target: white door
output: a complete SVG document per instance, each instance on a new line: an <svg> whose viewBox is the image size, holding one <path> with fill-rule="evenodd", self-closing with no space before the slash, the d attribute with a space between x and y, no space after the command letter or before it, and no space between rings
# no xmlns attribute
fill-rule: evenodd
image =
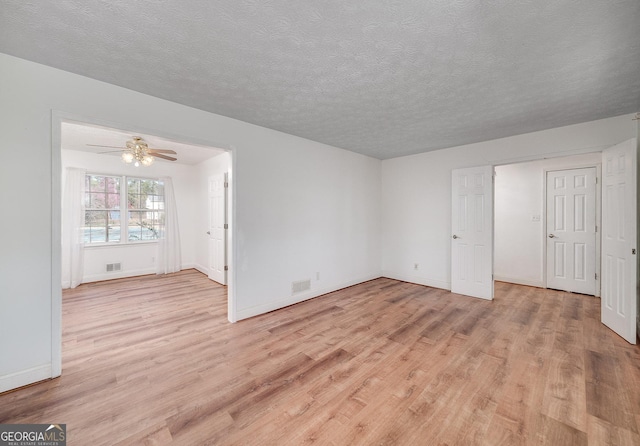
<svg viewBox="0 0 640 446"><path fill-rule="evenodd" d="M592 295L596 295L596 167L565 170L547 172L546 203L547 287L555 289Z"/></svg>
<svg viewBox="0 0 640 446"><path fill-rule="evenodd" d="M209 177L208 193L209 203L209 221L207 233L209 237L209 278L221 284L226 285L226 188L226 172Z"/></svg>
<svg viewBox="0 0 640 446"><path fill-rule="evenodd" d="M637 142L634 138L603 151L602 232L602 274L601 319L604 324L632 344L636 344L636 315L637 311L636 290L637 259L636 250L637 225L636 218L636 190L637 173L636 158Z"/></svg>
<svg viewBox="0 0 640 446"><path fill-rule="evenodd" d="M493 169L490 165L476 168L456 169L452 171L452 241L451 250L452 256L451 291L460 294L487 299L493 299Z"/></svg>

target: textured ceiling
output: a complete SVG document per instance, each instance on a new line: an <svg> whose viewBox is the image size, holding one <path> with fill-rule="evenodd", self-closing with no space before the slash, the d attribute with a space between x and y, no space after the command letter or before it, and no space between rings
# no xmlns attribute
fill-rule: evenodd
<svg viewBox="0 0 640 446"><path fill-rule="evenodd" d="M383 159L640 111L640 0L394 0L298 2L287 0L166 0L133 1L61 0L51 1L3 0L0 9L0 51L173 101Z"/></svg>

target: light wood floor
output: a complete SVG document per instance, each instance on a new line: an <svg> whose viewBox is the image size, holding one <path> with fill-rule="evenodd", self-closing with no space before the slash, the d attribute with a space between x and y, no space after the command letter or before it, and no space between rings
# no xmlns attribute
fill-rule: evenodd
<svg viewBox="0 0 640 446"><path fill-rule="evenodd" d="M640 445L640 349L623 341L599 323L599 298L498 283L494 302L458 296L441 290L385 279L378 279L233 325L226 321L226 290L192 269L168 276L150 276L85 285L63 294L63 377L0 396L0 423L67 423L69 445L162 444L191 445L217 444L274 445L330 444L413 445L461 444Z"/></svg>

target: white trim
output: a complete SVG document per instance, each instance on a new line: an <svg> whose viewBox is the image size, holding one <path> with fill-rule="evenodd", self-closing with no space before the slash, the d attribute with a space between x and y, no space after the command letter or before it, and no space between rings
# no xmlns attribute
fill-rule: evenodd
<svg viewBox="0 0 640 446"><path fill-rule="evenodd" d="M183 269L188 269L190 268L195 269L205 275L208 276L208 268L205 267L205 266L198 264L194 264L191 266L187 267L183 267Z"/></svg>
<svg viewBox="0 0 640 446"><path fill-rule="evenodd" d="M379 273L374 273L357 279L345 282L321 289L312 289L307 292L298 294L276 301L240 310L237 312L238 320L244 319L259 315L276 310L311 299L339 290L382 277Z"/></svg>
<svg viewBox="0 0 640 446"><path fill-rule="evenodd" d="M237 200L235 176L237 160L235 148L231 146L229 152L230 152L231 162L227 169L228 181L228 200L227 204L228 210L227 216L228 220L227 245L227 265L230 267L227 275L227 317L230 322L235 323L240 319L237 308L237 301L235 293L237 276L235 265L235 261L238 250L236 234L236 200Z"/></svg>
<svg viewBox="0 0 640 446"><path fill-rule="evenodd" d="M104 273L89 275L85 275L82 282L83 284L115 279L135 277L147 275L156 275L156 267L149 267L151 268L146 268L134 270ZM199 265L191 264L184 264L181 269L182 271L190 269L195 269L201 272Z"/></svg>
<svg viewBox="0 0 640 446"><path fill-rule="evenodd" d="M84 249L89 250L108 248L129 248L137 246L144 246L158 243L158 238L153 240L141 240L137 241L107 242L96 242L84 245Z"/></svg>
<svg viewBox="0 0 640 446"><path fill-rule="evenodd" d="M56 377L62 375L62 296L61 259L62 255L61 238L62 201L61 192L62 171L61 150L61 126L64 115L59 111L51 110L51 173L52 177L51 190L51 225L52 229L51 238L52 242L51 249L51 293L52 297L51 306L51 362L48 367L49 371L49 377ZM45 378L37 378L40 380Z"/></svg>
<svg viewBox="0 0 640 446"><path fill-rule="evenodd" d="M436 279L429 278L396 272L390 271L382 271L382 277L398 280L402 281L446 290L451 291L451 283L448 281L444 281Z"/></svg>
<svg viewBox="0 0 640 446"><path fill-rule="evenodd" d="M526 279L514 278L503 276L494 276L494 281L506 282L521 285L534 287L541 288L545 289L546 287L544 282L539 280L530 280Z"/></svg>
<svg viewBox="0 0 640 446"><path fill-rule="evenodd" d="M54 376L51 363L50 363L2 376L0 376L0 393L41 381L46 380L59 375L60 374Z"/></svg>
<svg viewBox="0 0 640 446"><path fill-rule="evenodd" d="M602 152L605 148L610 147L607 145L603 145L599 146L594 146L569 150L557 151L525 156L517 157L505 160L501 160L493 165L495 167L514 164L518 164L533 161L537 161L549 159L554 159L558 158L575 156ZM560 168L555 170L561 170Z"/></svg>
<svg viewBox="0 0 640 446"><path fill-rule="evenodd" d="M61 148L61 126L63 121L72 121L89 125L96 125L118 129L133 133L151 134L156 136L181 142L209 147L214 147L229 151L231 158L231 168L229 172L229 185L231 196L231 212L229 224L228 241L231 247L229 254L228 263L231 273L228 277L228 288L227 292L228 308L228 320L234 323L237 319L236 312L235 285L236 275L234 265L235 254L237 249L235 245L235 228L234 224L236 208L235 180L232 174L236 167L236 148L230 145L183 135L174 134L161 129L126 125L122 123L51 109L51 136L50 143L52 180L51 185L51 256L50 260L51 268L51 364L47 365L48 376L42 377L38 374L34 382L52 377L60 376L62 372L62 295L61 272L61 179L62 173ZM30 374L30 369L17 374ZM30 382L21 382L18 386L26 385ZM0 378L2 384L4 378Z"/></svg>
<svg viewBox="0 0 640 446"><path fill-rule="evenodd" d="M114 272L108 273L103 273L90 275L86 275L83 277L82 284L102 281L123 278L133 277L147 275L156 274L156 270L154 266L150 268L141 269L135 270Z"/></svg>

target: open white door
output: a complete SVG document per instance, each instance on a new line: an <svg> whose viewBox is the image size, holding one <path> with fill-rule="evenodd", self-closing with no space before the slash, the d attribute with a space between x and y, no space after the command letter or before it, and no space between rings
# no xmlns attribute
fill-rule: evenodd
<svg viewBox="0 0 640 446"><path fill-rule="evenodd" d="M636 315L637 311L636 290L637 259L636 250L637 227L636 216L636 175L636 139L631 139L603 151L602 229L602 274L601 319L604 324L632 344L636 344Z"/></svg>
<svg viewBox="0 0 640 446"><path fill-rule="evenodd" d="M452 240L451 291L460 294L487 299L493 299L494 286L493 281L493 167L488 166L474 168L456 169L452 171Z"/></svg>
<svg viewBox="0 0 640 446"><path fill-rule="evenodd" d="M209 177L208 195L209 195L209 221L207 233L209 237L209 278L223 285L226 285L226 226L226 173L220 173Z"/></svg>

